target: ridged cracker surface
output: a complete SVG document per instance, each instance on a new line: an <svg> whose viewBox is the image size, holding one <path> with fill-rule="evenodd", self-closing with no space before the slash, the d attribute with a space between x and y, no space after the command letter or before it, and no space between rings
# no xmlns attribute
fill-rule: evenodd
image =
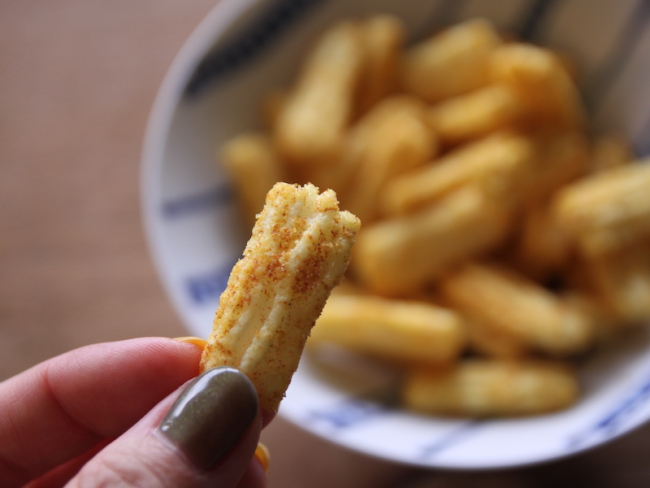
<svg viewBox="0 0 650 488"><path fill-rule="evenodd" d="M330 189L318 195L318 188L309 184L302 187L278 182L268 194L265 207L258 218L242 258L234 267L216 313L213 329L201 360L201 371L220 365L233 366L245 373L256 386L262 409L276 411L296 369L306 340L333 287L338 284L349 263L351 250L360 222L352 213L339 210L336 194Z"/></svg>

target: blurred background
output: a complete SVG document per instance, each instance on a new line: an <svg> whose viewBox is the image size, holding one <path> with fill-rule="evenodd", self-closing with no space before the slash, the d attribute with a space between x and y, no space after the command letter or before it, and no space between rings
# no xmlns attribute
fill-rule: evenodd
<svg viewBox="0 0 650 488"><path fill-rule="evenodd" d="M189 34L213 6L216 0L159 1L147 0L57 0L5 0L0 3L0 255L0 381L43 360L85 344L144 336L179 336L187 334L161 288L146 247L140 216L139 191L140 153L146 122L157 89L173 58ZM352 453L314 438L278 418L263 436L272 453L270 477L271 488L370 487L533 487L570 485L632 487L650 486L650 427L643 428L607 446L575 458L543 466L503 472L477 473L431 472L412 470Z"/></svg>

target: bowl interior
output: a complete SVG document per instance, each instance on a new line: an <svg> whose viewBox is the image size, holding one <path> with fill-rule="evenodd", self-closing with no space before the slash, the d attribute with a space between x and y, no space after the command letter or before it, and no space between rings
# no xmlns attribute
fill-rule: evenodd
<svg viewBox="0 0 650 488"><path fill-rule="evenodd" d="M646 1L590 2L583 0L556 2L539 0L461 1L382 0L347 2L343 0L222 0L187 41L165 79L152 113L145 142L143 176L144 217L152 253L171 299L190 331L197 336L208 336L221 292L248 236L240 223L230 182L218 163L217 148L240 131L262 128L261 101L268 90L287 86L316 34L338 18L381 12L397 14L405 21L411 42L419 39L438 27L476 16L487 17L503 30L574 56L578 64L583 92L596 129L616 129L630 137L640 158L650 153L650 30L645 29L650 12ZM305 356L279 412L302 427L351 448L384 458L424 467L495 468L546 461L590 448L634 428L650 416L650 334L641 330L585 361L579 370L585 392L577 406L562 413L533 418L483 421L443 420L408 413L392 407L395 376L380 365L336 351L324 358Z"/></svg>

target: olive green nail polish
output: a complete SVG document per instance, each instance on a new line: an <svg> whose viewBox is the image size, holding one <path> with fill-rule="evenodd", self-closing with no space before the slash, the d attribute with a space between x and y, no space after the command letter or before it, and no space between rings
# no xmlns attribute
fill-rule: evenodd
<svg viewBox="0 0 650 488"><path fill-rule="evenodd" d="M181 449L190 461L201 469L209 470L215 467L223 457L229 453L254 419L258 410L258 398L255 388L247 377L238 370L227 367L219 367L207 371L192 381L166 414L159 427L160 431Z"/></svg>

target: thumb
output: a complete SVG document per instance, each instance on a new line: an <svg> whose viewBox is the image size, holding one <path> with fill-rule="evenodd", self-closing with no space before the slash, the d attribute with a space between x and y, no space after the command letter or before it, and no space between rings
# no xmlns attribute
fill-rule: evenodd
<svg viewBox="0 0 650 488"><path fill-rule="evenodd" d="M67 486L71 488L108 487L197 488L206 486L235 487L244 474L248 485L262 488L261 468L253 458L261 428L261 418L256 390L248 378L242 373L232 368L220 367L209 370L190 382L180 394L176 393L165 399L127 432L104 449L83 467Z"/></svg>

